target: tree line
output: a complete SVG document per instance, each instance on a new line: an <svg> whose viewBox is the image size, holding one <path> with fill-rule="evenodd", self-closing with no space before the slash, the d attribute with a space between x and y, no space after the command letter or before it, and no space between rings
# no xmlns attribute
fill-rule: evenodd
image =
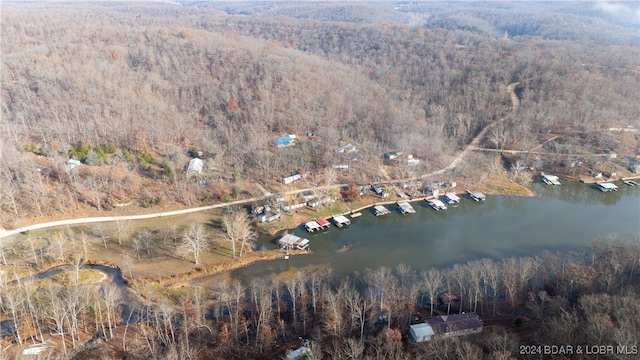
<svg viewBox="0 0 640 360"><path fill-rule="evenodd" d="M15 324L14 332L2 339L5 344L37 342L50 337L58 344L56 351L63 358L77 356L132 356L138 358L274 358L299 344L299 338L309 339L314 359L402 359L417 358L516 359L521 344L590 344L637 347L640 324L636 315L640 307L637 291L640 250L637 236L624 238L613 235L595 242L589 250L573 254L546 252L536 257L515 257L499 260L484 258L440 269L432 268L418 270L402 265L392 268L369 269L343 277L334 276L329 268L311 273L299 271L284 279L257 277L246 281L226 280L208 288L188 286L179 290L147 291L142 299L114 283L90 285L80 283L79 266L71 267L68 285L12 280L10 275L2 277L4 290L0 296L2 316ZM482 334L456 341L440 340L423 344L412 343L408 338L408 326L431 316L476 312L486 324ZM110 343L109 347L96 343L96 339Z"/></svg>

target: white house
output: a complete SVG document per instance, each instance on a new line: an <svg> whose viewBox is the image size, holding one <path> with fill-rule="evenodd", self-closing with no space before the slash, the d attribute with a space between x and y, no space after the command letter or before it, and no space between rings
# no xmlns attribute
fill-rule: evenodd
<svg viewBox="0 0 640 360"><path fill-rule="evenodd" d="M203 168L203 161L198 158L194 158L189 162L187 170L188 173L193 172L200 174Z"/></svg>

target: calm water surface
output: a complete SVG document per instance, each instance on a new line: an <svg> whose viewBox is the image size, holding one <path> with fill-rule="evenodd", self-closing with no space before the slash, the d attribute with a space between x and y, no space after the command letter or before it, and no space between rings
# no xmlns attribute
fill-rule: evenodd
<svg viewBox="0 0 640 360"><path fill-rule="evenodd" d="M435 211L422 202L414 202L415 214L401 215L393 204L387 206L393 213L382 217L375 217L370 210L364 210L362 217L352 220L352 225L345 229L332 228L324 233L309 234L301 228L291 231L297 235L310 239L313 254L257 263L230 273L231 277L245 280L260 275L281 276L292 273L299 269L310 270L330 266L336 274L344 274L382 266L394 267L403 263L419 269L434 266L443 266L484 257L500 258L512 256L536 255L545 249L566 251L588 246L594 238L611 234L626 235L640 233L640 187L631 187L618 183L620 189L616 192L603 193L586 184L572 183L556 187L551 187L535 184L533 189L542 197L534 199L498 196L489 196L485 202L476 202L464 197L459 205L440 212ZM258 240L258 248L277 248L273 236ZM338 251L344 244L357 243L357 247L345 252Z"/></svg>

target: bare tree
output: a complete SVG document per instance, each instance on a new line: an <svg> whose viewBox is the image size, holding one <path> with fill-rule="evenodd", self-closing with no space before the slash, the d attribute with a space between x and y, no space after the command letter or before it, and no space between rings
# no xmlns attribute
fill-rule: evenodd
<svg viewBox="0 0 640 360"><path fill-rule="evenodd" d="M250 223L247 213L241 210L236 209L231 211L223 216L223 223L226 233L226 238L231 244L233 257L236 258L236 243L240 241L240 252L239 256L242 256L243 249L246 245L250 244L255 240L256 236L255 232L251 228Z"/></svg>
<svg viewBox="0 0 640 360"><path fill-rule="evenodd" d="M428 295L429 299L430 307L430 316L433 316L434 303L436 302L438 294L442 286L443 277L441 272L435 268L431 268L426 271L421 271L420 276L424 289Z"/></svg>
<svg viewBox="0 0 640 360"><path fill-rule="evenodd" d="M118 244L122 246L122 239L127 235L131 228L131 221L127 220L117 220L116 223L116 232L118 240Z"/></svg>
<svg viewBox="0 0 640 360"><path fill-rule="evenodd" d="M182 237L181 241L176 250L176 253L181 256L185 257L189 255L193 255L195 264L198 265L200 261L200 257L201 253L209 248L209 239L202 224L192 224L185 232Z"/></svg>

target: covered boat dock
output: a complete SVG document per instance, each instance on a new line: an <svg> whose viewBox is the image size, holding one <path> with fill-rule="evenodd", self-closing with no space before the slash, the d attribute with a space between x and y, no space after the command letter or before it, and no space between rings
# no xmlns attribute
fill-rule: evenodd
<svg viewBox="0 0 640 360"><path fill-rule="evenodd" d="M403 214L411 214L415 213L415 209L408 203L410 202L397 202L398 208L399 206L399 211Z"/></svg>
<svg viewBox="0 0 640 360"><path fill-rule="evenodd" d="M346 217L342 215L338 215L333 217L334 224L338 227L342 227L347 226L351 224L351 221Z"/></svg>
<svg viewBox="0 0 640 360"><path fill-rule="evenodd" d="M302 238L292 234L286 234L278 240L278 243L283 249L306 250L309 248L310 240Z"/></svg>

